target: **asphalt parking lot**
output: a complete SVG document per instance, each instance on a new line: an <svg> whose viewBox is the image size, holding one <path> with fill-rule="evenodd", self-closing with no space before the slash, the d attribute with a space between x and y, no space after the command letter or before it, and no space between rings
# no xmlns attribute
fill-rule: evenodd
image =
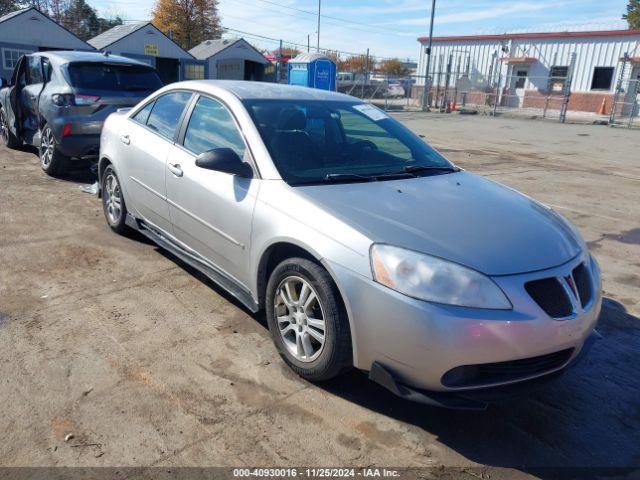
<svg viewBox="0 0 640 480"><path fill-rule="evenodd" d="M538 467L640 467L640 134L636 131L497 118L404 113L397 117L462 167L508 185L553 206L578 226L602 266L605 300L599 327L602 336L586 359L559 380L518 400L495 405L485 412L446 411L401 401L356 371L328 384L312 385L296 377L279 360L261 315L253 316L206 279L141 237L119 237L107 228L98 198L80 191L79 185L93 181L88 170L80 170L61 180L44 176L34 151L0 151L0 466L374 466L433 467L429 476L445 475L444 467L459 467L460 478L546 476Z"/></svg>

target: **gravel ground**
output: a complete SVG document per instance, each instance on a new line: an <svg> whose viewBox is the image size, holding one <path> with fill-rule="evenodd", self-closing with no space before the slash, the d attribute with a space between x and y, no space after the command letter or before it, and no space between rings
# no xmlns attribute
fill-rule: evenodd
<svg viewBox="0 0 640 480"><path fill-rule="evenodd" d="M85 169L58 180L44 176L33 151L0 149L0 446L0 466L370 466L432 467L429 477L450 477L455 466L455 478L515 478L548 475L537 467L640 467L640 376L638 372L640 345L640 133L601 127L453 115L399 114L398 118L463 167L502 182L553 206L577 224L602 266L606 298L599 328L602 336L584 362L553 383L518 400L500 403L481 413L447 411L409 403L394 397L356 371L328 384L312 385L293 375L278 358L261 315L251 315L211 282L140 237L119 237L107 229L98 200L77 187L93 179Z"/></svg>

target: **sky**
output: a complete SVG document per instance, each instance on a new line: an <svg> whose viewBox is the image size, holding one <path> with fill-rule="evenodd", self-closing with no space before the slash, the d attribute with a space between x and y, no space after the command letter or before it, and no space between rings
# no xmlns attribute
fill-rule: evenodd
<svg viewBox="0 0 640 480"><path fill-rule="evenodd" d="M626 24L620 17L626 10L626 0L438 0L435 11L434 36L463 35L516 32L583 30L596 30L626 28ZM320 31L320 48L353 53L363 53L369 48L373 56L416 60L420 50L416 38L428 35L428 21L432 0L322 0L322 11ZM279 39L306 47L308 35L313 49L317 42L317 16L318 0L219 0L219 10L223 26L229 29L227 36L242 36L261 49L277 49L278 41L260 37ZM128 21L149 19L154 0L88 0L103 15L119 14Z"/></svg>

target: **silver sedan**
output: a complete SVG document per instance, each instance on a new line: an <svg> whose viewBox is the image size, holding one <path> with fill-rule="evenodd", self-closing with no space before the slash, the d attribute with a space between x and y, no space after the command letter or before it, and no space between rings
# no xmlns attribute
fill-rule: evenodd
<svg viewBox="0 0 640 480"><path fill-rule="evenodd" d="M283 85L224 81L191 81L166 86L133 108L110 115L102 131L99 170L104 211L109 227L120 234L133 227L221 285L253 312L265 309L272 338L284 361L299 375L312 381L327 380L352 367L369 372L370 378L403 397L426 403L459 408L484 408L487 398L555 376L583 354L592 340L602 301L599 267L575 227L549 207L511 189L456 167L416 135L375 107L345 95Z"/></svg>

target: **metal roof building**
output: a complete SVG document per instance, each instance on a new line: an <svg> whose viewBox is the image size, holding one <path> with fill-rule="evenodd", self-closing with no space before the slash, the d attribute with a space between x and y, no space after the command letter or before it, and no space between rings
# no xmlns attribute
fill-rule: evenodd
<svg viewBox="0 0 640 480"><path fill-rule="evenodd" d="M217 39L207 40L192 48L189 53L206 64L206 78L215 79L272 81L275 70L272 64L257 50L248 42L240 37L236 39Z"/></svg>
<svg viewBox="0 0 640 480"><path fill-rule="evenodd" d="M12 12L0 17L0 47L1 55L0 76L6 79L10 77L16 63L22 55L36 51L55 50L94 50L91 46L35 8L31 7Z"/></svg>
<svg viewBox="0 0 640 480"><path fill-rule="evenodd" d="M204 65L162 32L150 22L143 22L120 25L116 26L89 40L88 43L98 50L103 50L142 61L156 68L165 84L181 80L204 78Z"/></svg>
<svg viewBox="0 0 640 480"><path fill-rule="evenodd" d="M435 37L432 44L430 74L433 87L443 87L448 80L450 86L463 81L469 90L503 89L512 106L526 107L538 105L540 99L550 93L561 92L565 87L570 89L569 109L594 112L604 103L610 106L617 88L621 82L633 89L640 78L640 30L612 30L608 31L521 33L490 35ZM418 74L423 76L417 81L418 85L424 85L428 38L418 38L421 45Z"/></svg>

